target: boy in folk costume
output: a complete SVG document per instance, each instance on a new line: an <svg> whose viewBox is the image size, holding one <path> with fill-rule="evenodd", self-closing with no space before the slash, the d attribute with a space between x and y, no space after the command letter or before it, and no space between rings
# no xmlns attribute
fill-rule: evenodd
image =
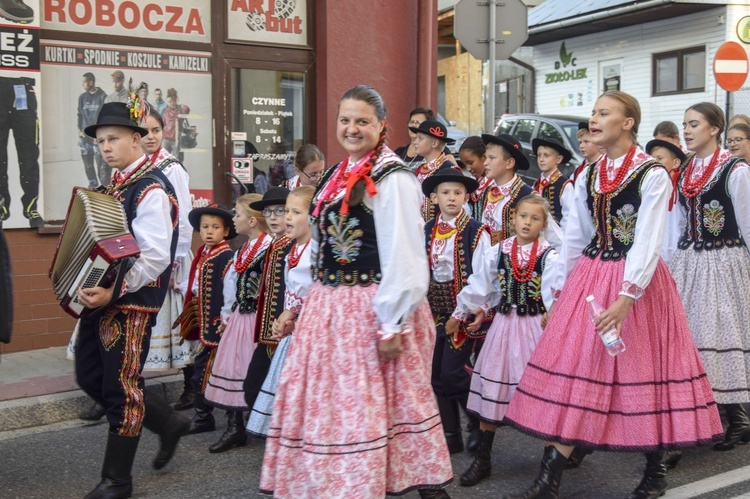
<svg viewBox="0 0 750 499"><path fill-rule="evenodd" d="M655 139L648 142L646 146L646 152L663 165L665 166L670 175L673 186L673 190L669 205L669 212L673 211L678 199L678 194L676 187L679 176L682 171L681 167L687 161L687 156L678 145L673 142L659 139ZM668 222L669 226L664 236L664 240L662 248L662 257L666 263L670 261L671 257L677 249L680 232L678 225L679 223L679 217L674 217L668 216Z"/></svg>
<svg viewBox="0 0 750 499"><path fill-rule="evenodd" d="M448 167L457 168L454 163L446 159L445 149L447 144L452 144L456 141L448 137L446 127L440 122L433 120L423 121L418 127L408 127L415 134L414 145L417 154L423 157L424 161L415 171L420 184L440 169ZM435 218L437 208L427 195L423 200L422 211L423 218L426 222Z"/></svg>
<svg viewBox="0 0 750 499"><path fill-rule="evenodd" d="M493 245L516 234L513 225L516 204L520 199L532 193L533 189L529 186L516 174L516 170L528 170L529 163L523 152L520 142L513 136L506 134L498 135L482 134L482 139L486 146L486 170L485 175L492 180L493 184L485 190L484 209L481 222L490 228ZM562 243L561 231L555 220L551 216L544 233L545 239L554 247L559 247Z"/></svg>
<svg viewBox="0 0 750 499"><path fill-rule="evenodd" d="M571 204L574 191L572 184L567 177L563 176L559 169L559 165L568 162L572 156L571 152L556 140L552 139L537 138L532 141L532 149L536 152L538 164L541 171L541 175L534 184L534 190L549 202L551 215L559 224L567 207Z"/></svg>
<svg viewBox="0 0 750 499"><path fill-rule="evenodd" d="M94 309L102 307L100 311L81 319L75 353L76 381L86 393L105 408L109 430L100 483L86 498L130 497L132 490L131 471L143 425L161 436L161 447L152 467L162 469L171 458L182 435L189 425L188 421L180 416L157 394L144 392L144 383L141 373L147 353L151 329L166 294L177 242L177 206L171 184L141 151L141 139L149 132L134 121L143 111L135 95L131 94L130 107L123 103L103 104L95 125L87 126L84 132L94 139L109 167L117 171L105 191L122 202L130 230L142 252L125 276L119 296L113 296L114 288L95 287L77 290L79 302L86 308Z"/></svg>
<svg viewBox="0 0 750 499"><path fill-rule="evenodd" d="M261 283L254 334L254 340L257 345L249 364L243 387L245 400L249 408L253 407L270 369L272 358L278 343L273 337L272 325L284 309L285 286L284 275L285 259L295 241L285 236L286 229L285 218L285 204L290 191L283 187L274 187L266 192L261 200L250 204L251 209L261 212L265 219L269 234L275 238L266 252Z"/></svg>
<svg viewBox="0 0 750 499"><path fill-rule="evenodd" d="M582 163L576 168L571 180L575 183L577 178L588 165L594 164L602 157L602 151L592 142L590 130L589 130L587 121L583 121L578 123L578 131L576 135L579 140L579 150L584 159Z"/></svg>
<svg viewBox="0 0 750 499"><path fill-rule="evenodd" d="M219 204L213 204L206 207L192 210L189 215L189 220L195 231L199 232L204 245L199 248L191 266L190 277L183 312L178 320L181 324L181 335L188 340L200 340L195 360L192 386L195 393L194 413L188 434L192 434L213 431L215 427L212 407L206 404L204 396L223 329L221 313L224 304L223 287L223 279L233 263L233 252L227 241L237 236L232 220L233 215L229 210Z"/></svg>
<svg viewBox="0 0 750 499"><path fill-rule="evenodd" d="M425 225L426 244L431 272L428 301L436 323L437 334L432 366L432 382L450 454L461 452L464 448L460 422L459 405L465 412L469 393L473 356L479 353L486 328L470 333L463 326L455 336L446 334L446 322L455 308L457 294L466 284L475 264L474 255L483 255L492 243L488 229L468 214L463 207L470 195L479 186L477 181L449 167L437 172L422 183L422 191L439 209L439 215ZM466 446L471 453L477 449L481 435L478 418L470 417L471 434Z"/></svg>

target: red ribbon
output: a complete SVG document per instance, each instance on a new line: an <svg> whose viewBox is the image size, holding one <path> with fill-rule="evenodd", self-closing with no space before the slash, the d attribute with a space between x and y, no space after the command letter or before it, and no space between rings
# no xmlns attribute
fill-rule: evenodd
<svg viewBox="0 0 750 499"><path fill-rule="evenodd" d="M442 129L441 129L438 127L431 127L429 130L431 134L435 135L439 137L443 137L445 134Z"/></svg>

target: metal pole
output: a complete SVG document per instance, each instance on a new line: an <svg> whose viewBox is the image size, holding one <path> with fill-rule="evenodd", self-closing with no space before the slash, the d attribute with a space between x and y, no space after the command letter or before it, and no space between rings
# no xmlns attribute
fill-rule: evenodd
<svg viewBox="0 0 750 499"><path fill-rule="evenodd" d="M730 104L730 92L726 90L725 110L725 119L727 124L730 118L729 114Z"/></svg>
<svg viewBox="0 0 750 499"><path fill-rule="evenodd" d="M489 100L486 124L486 130L488 134L494 132L495 118L495 96L496 72L495 68L496 52L496 41L497 4L497 0L489 0L489 31L488 35L489 49Z"/></svg>

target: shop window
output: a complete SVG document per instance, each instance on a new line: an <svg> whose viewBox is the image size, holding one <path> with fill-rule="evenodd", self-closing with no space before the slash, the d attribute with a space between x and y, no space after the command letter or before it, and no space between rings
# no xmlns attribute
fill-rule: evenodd
<svg viewBox="0 0 750 499"><path fill-rule="evenodd" d="M652 72L652 95L665 95L696 92L701 92L705 90L706 68L706 58L705 47L694 47L675 51L656 54L653 55Z"/></svg>

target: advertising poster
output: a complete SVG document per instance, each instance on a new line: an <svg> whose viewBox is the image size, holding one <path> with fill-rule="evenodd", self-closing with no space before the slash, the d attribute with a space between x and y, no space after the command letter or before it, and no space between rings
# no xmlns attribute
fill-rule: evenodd
<svg viewBox="0 0 750 499"><path fill-rule="evenodd" d="M268 43L304 46L309 44L307 29L307 0L227 0L227 38L232 41Z"/></svg>
<svg viewBox="0 0 750 499"><path fill-rule="evenodd" d="M40 51L39 19L40 5L38 0L16 0L12 2L0 2L0 223L4 229L15 228L42 227L44 223L45 208L42 191L39 123L41 118Z"/></svg>
<svg viewBox="0 0 750 499"><path fill-rule="evenodd" d="M182 161L188 172L195 205L201 205L210 201L203 198L212 191L212 141L211 54L128 46L93 45L45 40L41 48L41 77L45 90L43 133L44 169L46 192L45 213L50 220L63 220L65 216L73 186L95 186L109 182L111 171L103 162L93 140L81 133L86 126L95 123L101 105L107 101L126 101L129 85L134 92L140 88L147 101L165 117L163 146Z"/></svg>

